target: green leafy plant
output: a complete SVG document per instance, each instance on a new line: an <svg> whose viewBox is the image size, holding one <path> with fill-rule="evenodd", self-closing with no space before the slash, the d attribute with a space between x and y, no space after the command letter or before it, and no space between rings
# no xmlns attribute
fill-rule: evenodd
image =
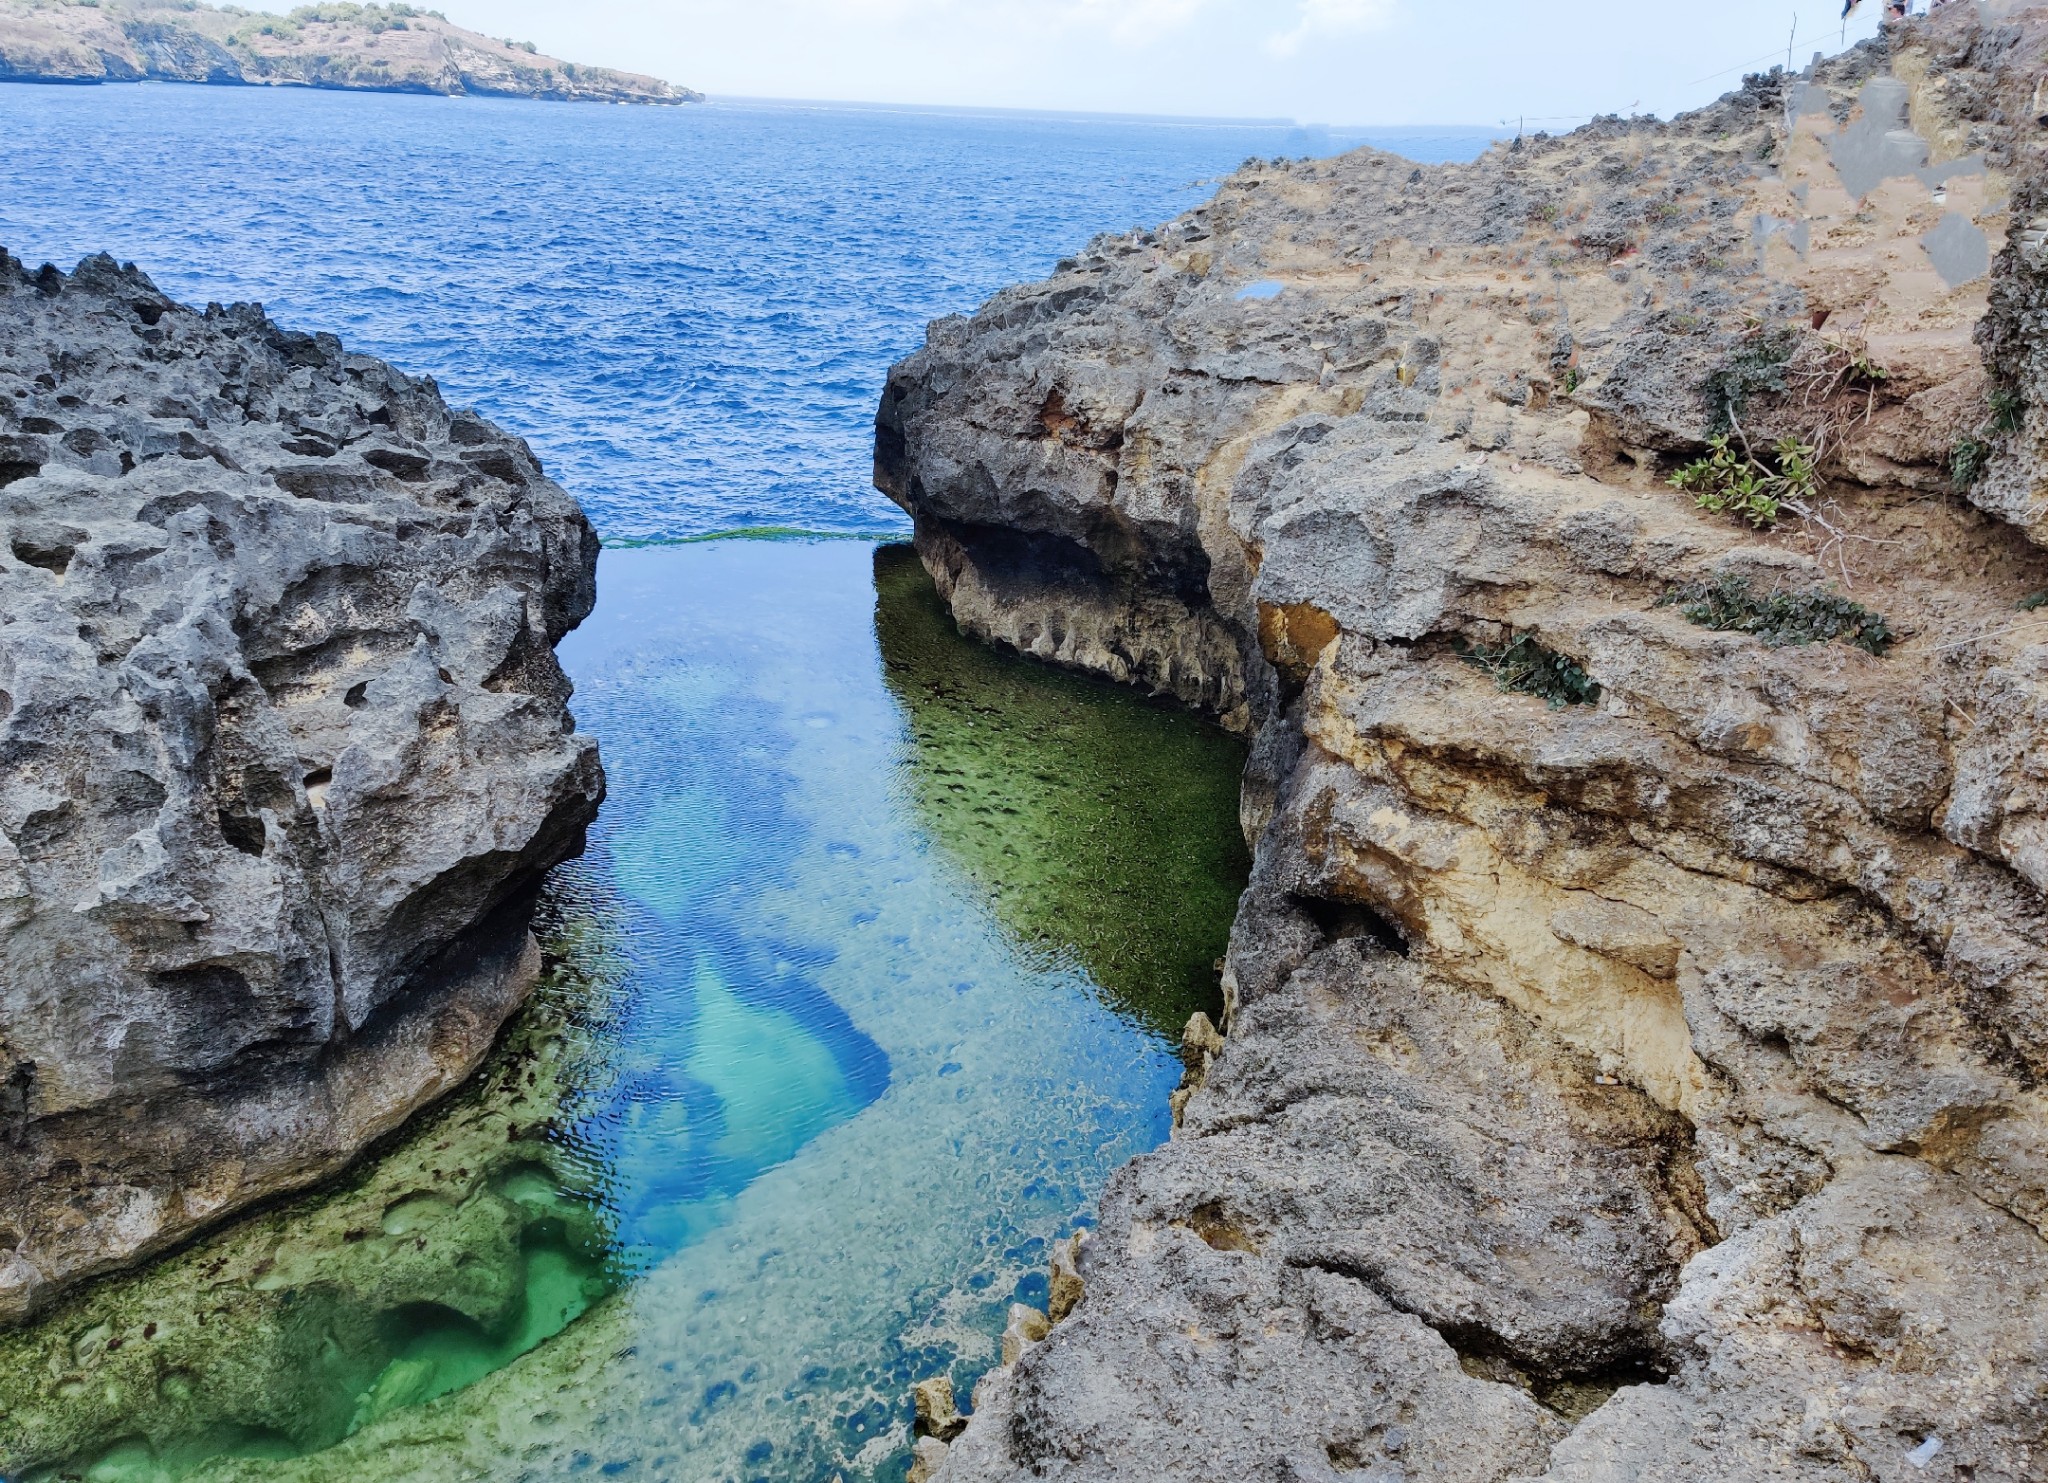
<svg viewBox="0 0 2048 1483"><path fill-rule="evenodd" d="M1991 393L1989 400L1991 415L1990 432L2002 436L2017 433L2023 424L2025 408L2024 397L2015 387L1999 387Z"/></svg>
<svg viewBox="0 0 2048 1483"><path fill-rule="evenodd" d="M1872 389L1892 379L1890 369L1874 358L1865 342L1857 337L1843 342L1825 341L1825 349L1835 357L1841 384L1851 389Z"/></svg>
<svg viewBox="0 0 2048 1483"><path fill-rule="evenodd" d="M1884 617L1839 594L1816 589L1755 594L1746 577L1724 576L1714 581L1684 584L1668 590L1658 601L1658 606L1678 606L1684 619L1705 628L1755 635L1771 648L1836 641L1851 644L1881 658L1898 637Z"/></svg>
<svg viewBox="0 0 2048 1483"><path fill-rule="evenodd" d="M1708 457L1681 467L1668 482L1674 487L1693 494L1697 506L1716 514L1736 512L1759 529L1775 525L1780 515L1780 503L1772 494L1765 475L1753 468L1749 460L1731 446L1730 438L1724 434L1710 440Z"/></svg>
<svg viewBox="0 0 2048 1483"><path fill-rule="evenodd" d="M1540 645L1532 634L1522 634L1499 646L1474 645L1460 639L1457 652L1465 661L1489 672L1502 692L1528 694L1544 700L1553 710L1567 704L1594 704L1601 694L1601 687L1572 659Z"/></svg>
<svg viewBox="0 0 2048 1483"><path fill-rule="evenodd" d="M1581 372L1576 368L1568 368L1565 373L1563 382L1564 392L1568 396L1575 393L1581 382Z"/></svg>
<svg viewBox="0 0 2048 1483"><path fill-rule="evenodd" d="M1816 449L1792 437L1780 439L1774 450L1775 469L1754 457L1746 448L1738 449L1728 433L1710 438L1708 456L1680 468L1668 483L1693 495L1697 507L1715 514L1736 514L1757 529L1775 527L1786 506L1804 506L1817 495Z"/></svg>
<svg viewBox="0 0 2048 1483"><path fill-rule="evenodd" d="M1782 499L1788 503L1793 500L1806 501L1818 494L1817 449L1795 437L1787 436L1779 440L1773 449L1778 465L1778 477L1783 487Z"/></svg>
<svg viewBox="0 0 2048 1483"><path fill-rule="evenodd" d="M1950 470L1953 487L1960 493L1968 490L1976 484L1988 463L1992 451L1990 443L1983 438L1966 435L1955 444L1950 457Z"/></svg>

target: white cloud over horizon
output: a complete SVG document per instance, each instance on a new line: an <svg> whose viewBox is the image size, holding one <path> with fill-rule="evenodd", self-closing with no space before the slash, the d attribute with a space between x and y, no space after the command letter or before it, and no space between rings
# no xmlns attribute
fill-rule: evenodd
<svg viewBox="0 0 2048 1483"><path fill-rule="evenodd" d="M769 8L804 17L810 24L832 26L850 21L860 25L962 31L980 30L1025 33L1098 32L1124 44L1144 45L1192 21L1202 9L1214 7L1218 0L780 0ZM709 12L719 8L716 0L699 8ZM727 7L736 11L757 7Z"/></svg>
<svg viewBox="0 0 2048 1483"><path fill-rule="evenodd" d="M1166 33L1191 23L1210 0L1070 0L1066 9L1079 13L1079 18L1096 23L1106 23L1110 35L1121 43L1142 45L1158 39Z"/></svg>
<svg viewBox="0 0 2048 1483"><path fill-rule="evenodd" d="M1719 0L1713 5L1645 7L1639 0L1578 0L1570 6L1538 6L1523 0L578 0L438 0L458 23L527 40L570 60L653 73L713 94L1189 116L1283 118L1330 125L1487 124L1526 118L1532 127L1562 126L1602 111L1672 112L1702 104L1785 55L1790 29L1794 64L1873 32L1878 6L1864 5L1844 33L1837 0Z"/></svg>
<svg viewBox="0 0 2048 1483"><path fill-rule="evenodd" d="M1395 14L1395 0L1300 0L1296 23L1291 29L1274 34L1267 40L1267 50L1282 58L1294 56L1303 44L1319 36L1340 36L1375 30L1389 23Z"/></svg>

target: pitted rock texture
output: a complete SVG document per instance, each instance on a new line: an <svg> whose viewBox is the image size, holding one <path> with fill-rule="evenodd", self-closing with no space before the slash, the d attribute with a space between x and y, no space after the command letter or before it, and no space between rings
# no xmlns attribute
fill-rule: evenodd
<svg viewBox="0 0 2048 1483"><path fill-rule="evenodd" d="M326 1175L473 1070L538 969L524 914L542 873L579 849L604 787L594 742L575 733L553 645L591 609L597 540L574 500L545 476L525 445L382 362L274 325L253 304L193 311L170 302L135 268L92 257L69 276L0 257L0 1070L6 1155L0 1166L0 1319L20 1319L62 1286L157 1251L241 1206Z"/></svg>
<svg viewBox="0 0 2048 1483"><path fill-rule="evenodd" d="M877 482L915 517L923 557L969 633L1176 696L1254 738L1242 812L1258 856L1224 970L1227 1041L1190 1028L1190 1081L1175 1142L1116 1176L1079 1263L1079 1306L982 1385L967 1433L919 1462L948 1483L1051 1479L2048 1479L2048 824L2048 568L2041 342L2048 9L1950 4L1800 78L1773 74L1675 123L1612 119L1435 169L1367 151L1326 162L1250 162L1204 207L1157 231L1099 240L1054 275L945 322L892 375L877 423ZM1779 646L1691 621L1674 587L1725 580L1878 609L1898 636L1881 656L1840 642ZM1781 437L1815 448L1821 483L1764 529L1706 511L1667 481L1720 434L1768 470ZM1584 670L1584 692L1509 693L1473 658L1519 639Z"/></svg>

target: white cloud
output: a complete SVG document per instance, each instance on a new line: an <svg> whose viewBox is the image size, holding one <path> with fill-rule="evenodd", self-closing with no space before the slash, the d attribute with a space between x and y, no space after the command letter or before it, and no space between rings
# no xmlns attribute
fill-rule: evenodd
<svg viewBox="0 0 2048 1483"><path fill-rule="evenodd" d="M1482 123L1521 114L1556 129L1555 116L1695 107L1784 52L1790 8L1798 8L1797 62L1840 37L1842 0L1715 0L1712 5L1650 6L1639 0L1583 0L1562 9L1509 0L1042 0L412 0L438 6L487 34L529 36L554 56L649 71L718 94L1146 113L1312 118L1335 124ZM1865 2L1846 34L1851 43L1873 34L1885 7Z"/></svg>
<svg viewBox="0 0 2048 1483"><path fill-rule="evenodd" d="M1069 23L1104 28L1115 40L1128 44L1143 44L1185 26L1210 0L1069 0L1058 8Z"/></svg>
<svg viewBox="0 0 2048 1483"><path fill-rule="evenodd" d="M1380 28L1392 18L1395 0L1300 0L1298 18L1292 29L1272 35L1266 43L1268 50L1278 57L1292 57L1308 41L1320 36L1356 34Z"/></svg>
<svg viewBox="0 0 2048 1483"><path fill-rule="evenodd" d="M1220 0L784 0L782 8L827 23L891 26L945 27L947 33L987 39L1000 36L1039 37L1080 31L1106 35L1120 44L1143 45L1183 28L1205 10L1216 8ZM729 7L735 12L760 12L758 0L747 0Z"/></svg>

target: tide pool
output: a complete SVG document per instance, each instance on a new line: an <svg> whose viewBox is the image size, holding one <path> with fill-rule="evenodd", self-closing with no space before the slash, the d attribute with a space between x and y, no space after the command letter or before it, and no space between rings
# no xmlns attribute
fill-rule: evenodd
<svg viewBox="0 0 2048 1483"><path fill-rule="evenodd" d="M580 724L604 737L612 794L584 857L557 872L542 910L547 980L478 1085L339 1187L245 1222L144 1273L93 1289L33 1332L0 1337L0 1461L34 1479L148 1480L725 1479L899 1479L908 1459L911 1383L950 1372L962 1394L991 1362L1009 1302L1043 1302L1049 1245L1083 1223L1110 1172L1165 1137L1178 1066L1168 1031L1215 998L1214 972L1247 862L1235 821L1239 747L1216 731L1109 686L991 653L958 637L907 549L854 542L732 542L604 554L598 613L563 645Z"/></svg>

